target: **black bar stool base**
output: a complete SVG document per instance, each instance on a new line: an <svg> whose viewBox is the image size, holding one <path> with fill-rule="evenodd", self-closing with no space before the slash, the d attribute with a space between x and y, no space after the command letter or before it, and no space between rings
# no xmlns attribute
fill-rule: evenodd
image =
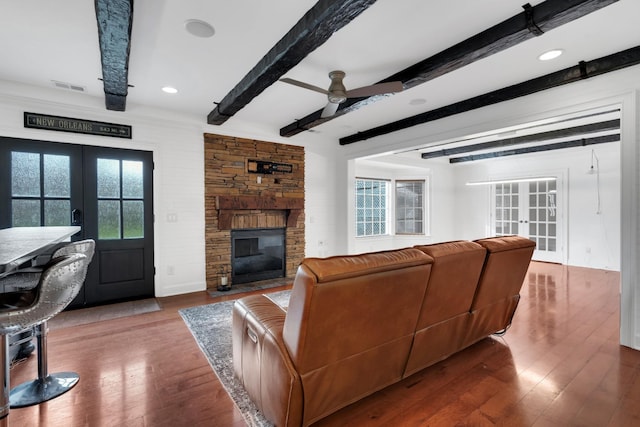
<svg viewBox="0 0 640 427"><path fill-rule="evenodd" d="M10 408L20 408L35 405L52 399L59 396L73 388L79 382L79 375L74 372L61 372L48 375L43 379L38 379L28 382L23 383L13 388L10 392Z"/></svg>

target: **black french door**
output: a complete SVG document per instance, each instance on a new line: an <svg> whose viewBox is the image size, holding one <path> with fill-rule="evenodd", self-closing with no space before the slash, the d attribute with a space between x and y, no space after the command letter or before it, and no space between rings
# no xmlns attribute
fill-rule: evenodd
<svg viewBox="0 0 640 427"><path fill-rule="evenodd" d="M153 161L152 152L79 145L0 137L0 228L26 226L80 225L83 229L72 240L91 238L96 241L96 251L88 272L84 287L71 306L76 307L154 296L153 211L152 201L153 181Z"/></svg>

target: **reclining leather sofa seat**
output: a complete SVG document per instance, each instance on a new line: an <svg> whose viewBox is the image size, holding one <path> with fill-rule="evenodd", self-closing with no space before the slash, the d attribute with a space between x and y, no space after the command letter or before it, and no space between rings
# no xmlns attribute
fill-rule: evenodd
<svg viewBox="0 0 640 427"><path fill-rule="evenodd" d="M405 377L425 368L460 350L466 334L465 329L469 322L469 314L486 256L486 249L477 243L466 241L456 241L414 247L429 255L434 259L428 285L416 330L412 351L406 367Z"/></svg>
<svg viewBox="0 0 640 427"><path fill-rule="evenodd" d="M474 241L484 247L487 251L485 263L470 310L471 317L463 345L468 346L493 333L505 331L510 325L520 299L519 293L535 248L535 242L519 236L505 236L478 240Z"/></svg>
<svg viewBox="0 0 640 427"><path fill-rule="evenodd" d="M350 256L341 256L322 259L310 258L303 260L296 274L286 315L276 309L268 313L261 307L263 317L285 317L281 330L261 328L259 319L254 317L253 308L256 304L269 304L270 300L261 295L246 297L235 303L232 328L234 340L243 342L241 348L234 346L234 368L251 398L267 418L279 426L294 426L307 425L401 379L412 343L415 327L426 288L433 259L415 248ZM287 363L276 363L271 356L265 357L272 340L280 342L285 348L278 353ZM262 348L243 336L262 333L276 337L265 337ZM290 365L291 371L284 372L286 365Z"/></svg>
<svg viewBox="0 0 640 427"><path fill-rule="evenodd" d="M535 246L533 242L518 235L474 241L455 241L398 250L347 256L305 259L298 268L287 310L283 309L264 295L253 295L240 299L234 304L232 322L233 362L235 374L263 415L277 426L306 426L354 402L437 362L487 336L506 329L510 324L519 299L519 292Z"/></svg>

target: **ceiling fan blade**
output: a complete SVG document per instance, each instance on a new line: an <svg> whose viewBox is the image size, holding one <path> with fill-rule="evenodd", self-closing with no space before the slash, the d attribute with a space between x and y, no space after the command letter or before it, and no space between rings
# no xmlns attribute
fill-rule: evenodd
<svg viewBox="0 0 640 427"><path fill-rule="evenodd" d="M404 89L402 82L398 81L390 82L376 84L368 86L362 87L347 91L347 97L350 98L365 97L382 94L400 92Z"/></svg>
<svg viewBox="0 0 640 427"><path fill-rule="evenodd" d="M321 114L321 118L324 118L329 117L334 115L340 105L337 103L328 102Z"/></svg>
<svg viewBox="0 0 640 427"><path fill-rule="evenodd" d="M325 89L306 83L292 79L288 78L281 78L280 81L296 86L300 87L321 93L327 95L328 91Z"/></svg>

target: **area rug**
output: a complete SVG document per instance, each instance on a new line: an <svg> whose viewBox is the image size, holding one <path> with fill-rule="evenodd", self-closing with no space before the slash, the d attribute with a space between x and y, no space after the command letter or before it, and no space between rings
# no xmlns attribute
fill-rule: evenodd
<svg viewBox="0 0 640 427"><path fill-rule="evenodd" d="M155 298L144 299L80 309L71 310L60 313L48 322L49 329L52 330L81 325L135 315L159 311L161 308Z"/></svg>
<svg viewBox="0 0 640 427"><path fill-rule="evenodd" d="M179 312L213 369L222 384L242 414L249 427L271 427L271 423L265 419L252 402L244 389L234 376L232 356L231 319L234 300L182 309ZM284 307L288 305L290 290L265 294L274 301Z"/></svg>

